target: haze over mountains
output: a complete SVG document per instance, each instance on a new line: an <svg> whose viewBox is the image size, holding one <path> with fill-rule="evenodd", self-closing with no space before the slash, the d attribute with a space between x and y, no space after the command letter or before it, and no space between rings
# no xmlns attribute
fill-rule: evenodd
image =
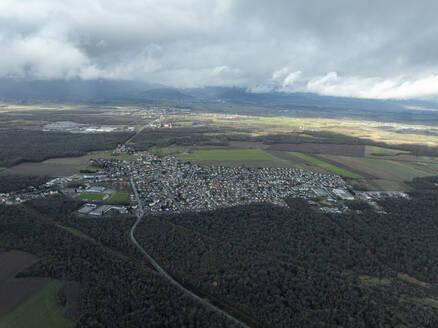
<svg viewBox="0 0 438 328"><path fill-rule="evenodd" d="M34 80L81 79L85 80L108 79L152 82L179 88L213 86L236 86L258 91L310 92L333 96L387 99L437 99L438 89L436 14L438 8L436 1L424 0L419 3L397 0L356 2L341 0L327 2L319 0L297 1L275 0L271 2L261 1L191 0L186 1L164 0L159 3L148 1L99 0L92 3L82 0L56 2L45 0L31 0L23 2L4 0L0 4L0 40L2 47L2 59L0 63L0 77Z"/></svg>
<svg viewBox="0 0 438 328"><path fill-rule="evenodd" d="M387 100L324 96L313 93L306 93L298 92L290 93L278 91L262 92L253 92L248 89L236 87L210 87L178 89L159 84L154 84L137 81L91 80L74 79L70 80L39 80L29 81L14 79L0 79L0 100L18 102L72 102L79 103L84 102L102 104L111 102L127 104L170 102L175 104L212 103L223 103L280 108L310 108L314 110L324 108L358 110L405 112L407 106L412 106L428 108L438 108L438 103L433 101L415 100Z"/></svg>

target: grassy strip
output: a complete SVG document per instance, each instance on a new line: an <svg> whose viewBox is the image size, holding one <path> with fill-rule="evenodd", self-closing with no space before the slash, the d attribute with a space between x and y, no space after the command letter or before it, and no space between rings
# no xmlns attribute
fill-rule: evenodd
<svg viewBox="0 0 438 328"><path fill-rule="evenodd" d="M50 282L46 287L37 293L15 310L2 319L0 321L0 328L26 328L30 327L59 328L65 328L74 327L75 323L69 319L63 316L63 310L61 306L56 303L56 293L61 283L56 280Z"/></svg>
<svg viewBox="0 0 438 328"><path fill-rule="evenodd" d="M373 146L373 150L372 153L382 155L386 154L386 149L381 147L375 146Z"/></svg>
<svg viewBox="0 0 438 328"><path fill-rule="evenodd" d="M299 158L307 161L320 167L347 178L363 178L363 177L357 174L344 169L340 168L328 163L310 156L299 152L289 152L293 155Z"/></svg>
<svg viewBox="0 0 438 328"><path fill-rule="evenodd" d="M83 193L78 196L79 199L88 200L102 200L105 196L105 194L101 193Z"/></svg>
<svg viewBox="0 0 438 328"><path fill-rule="evenodd" d="M198 150L186 155L179 156L182 160L186 160L201 161L205 160L216 161L228 160L235 161L258 160L276 160L275 157L261 150L257 149L241 149L237 150Z"/></svg>

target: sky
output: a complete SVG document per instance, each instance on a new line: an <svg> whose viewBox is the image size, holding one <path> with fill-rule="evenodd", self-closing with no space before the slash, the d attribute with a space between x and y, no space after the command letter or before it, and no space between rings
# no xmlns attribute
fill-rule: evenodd
<svg viewBox="0 0 438 328"><path fill-rule="evenodd" d="M132 0L0 0L0 78L19 78L32 80L85 79L138 80L182 88L209 86L233 86L244 87L254 92L278 91L291 92L313 92L325 95L388 99L407 99L411 98L438 99L438 2L433 0L329 0Z"/></svg>

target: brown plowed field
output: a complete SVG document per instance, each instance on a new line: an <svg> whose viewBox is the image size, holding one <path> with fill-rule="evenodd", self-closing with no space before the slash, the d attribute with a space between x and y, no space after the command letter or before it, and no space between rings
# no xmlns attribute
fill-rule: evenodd
<svg viewBox="0 0 438 328"><path fill-rule="evenodd" d="M0 318L12 311L27 300L27 299L46 286L51 280L47 278L15 278L15 275L39 259L31 254L19 251L0 252Z"/></svg>
<svg viewBox="0 0 438 328"><path fill-rule="evenodd" d="M36 163L35 163L23 163L9 168L1 172L1 174L6 174L29 175L35 175L55 177L62 176L69 176L79 172L79 166L63 164Z"/></svg>
<svg viewBox="0 0 438 328"><path fill-rule="evenodd" d="M267 149L279 151L299 152L311 154L317 153L322 154L339 155L346 156L361 157L365 156L365 145L354 145L332 144L303 143L301 144L273 144Z"/></svg>

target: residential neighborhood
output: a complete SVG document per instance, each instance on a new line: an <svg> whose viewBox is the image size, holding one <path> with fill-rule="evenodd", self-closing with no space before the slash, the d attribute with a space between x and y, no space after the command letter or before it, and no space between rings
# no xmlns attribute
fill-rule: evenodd
<svg viewBox="0 0 438 328"><path fill-rule="evenodd" d="M68 177L61 177L50 180L45 185L32 187L20 192L0 194L0 201L7 204L14 204L59 193L84 200L89 202L79 209L78 215L102 216L111 213L127 214L129 207L135 207L131 190L126 190L125 204L111 204L112 196L115 192L113 185L126 183L132 177L147 212L151 214L168 213L180 213L188 211L202 211L255 203L267 202L281 206L288 206L285 200L292 197L305 199L325 213L342 213L349 210L343 201L361 200L367 202L378 211L382 210L375 201L389 197L409 197L403 192L355 192L349 184L339 176L317 173L294 168L263 168L229 167L218 165L202 165L183 161L172 155L162 157L146 151L136 153L136 160L108 159L98 158L90 160L90 165L99 166L99 171L92 175L82 175L78 174ZM133 150L129 147L123 148L118 147L117 153L128 152L132 154ZM67 187L74 182L79 185L75 188Z"/></svg>

